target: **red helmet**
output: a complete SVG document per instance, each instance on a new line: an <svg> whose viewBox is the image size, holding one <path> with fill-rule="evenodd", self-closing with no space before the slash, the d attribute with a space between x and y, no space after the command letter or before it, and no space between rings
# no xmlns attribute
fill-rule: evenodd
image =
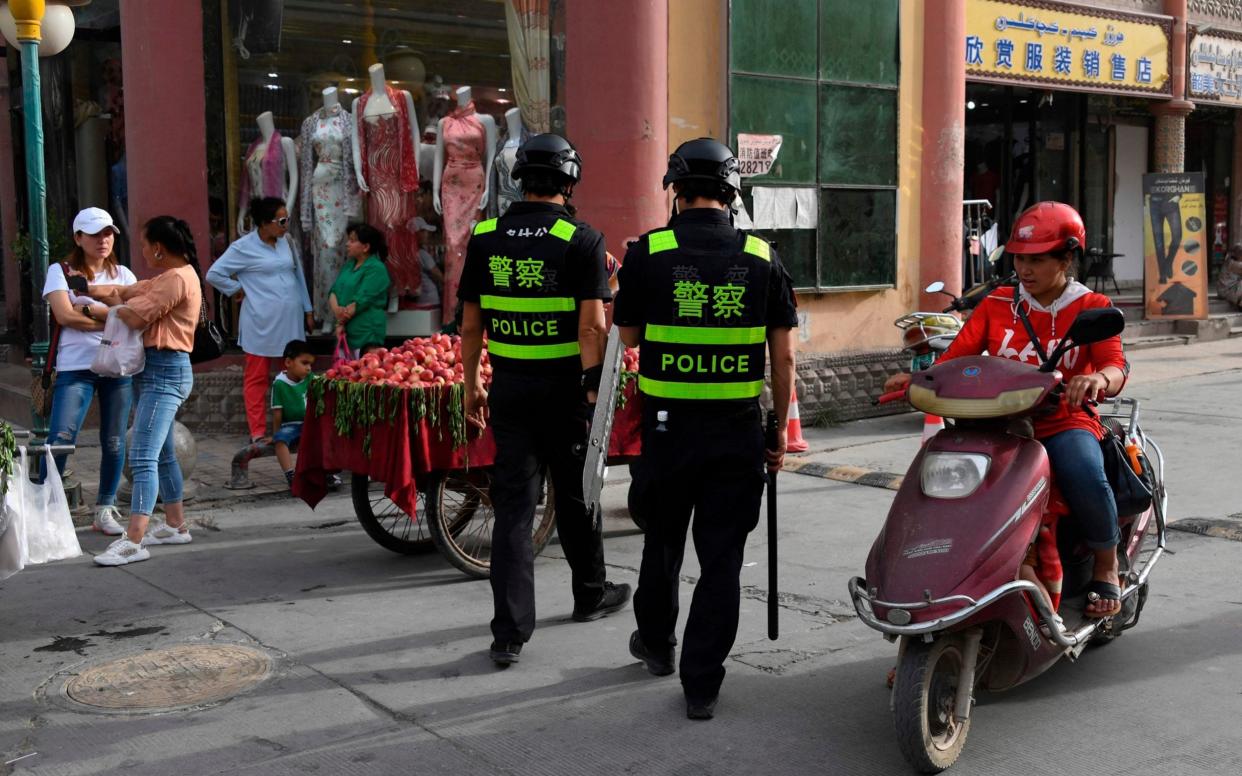
<svg viewBox="0 0 1242 776"><path fill-rule="evenodd" d="M1075 209L1064 203L1047 201L1038 203L1024 211L1015 222L1009 239L1005 246L1006 251L1015 254L1035 254L1073 250L1084 247L1086 238L1084 222Z"/></svg>

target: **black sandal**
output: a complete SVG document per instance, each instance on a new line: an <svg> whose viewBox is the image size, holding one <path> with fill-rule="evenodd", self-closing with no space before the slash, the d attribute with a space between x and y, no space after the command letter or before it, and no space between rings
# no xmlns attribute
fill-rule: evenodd
<svg viewBox="0 0 1242 776"><path fill-rule="evenodd" d="M1087 587L1086 600L1088 606L1101 601L1115 601L1118 605L1115 611L1111 611L1107 614L1089 611L1088 607L1084 607L1084 615L1090 618L1099 619L1115 616L1120 613L1121 588L1117 585L1100 580L1092 580Z"/></svg>

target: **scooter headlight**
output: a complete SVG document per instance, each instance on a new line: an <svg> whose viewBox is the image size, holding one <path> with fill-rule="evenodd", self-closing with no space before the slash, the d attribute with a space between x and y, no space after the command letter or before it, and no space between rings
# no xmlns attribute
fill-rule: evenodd
<svg viewBox="0 0 1242 776"><path fill-rule="evenodd" d="M956 499L968 497L979 487L987 473L990 463L989 456L978 454L947 452L927 453L922 464L920 480L923 493L927 496L946 499Z"/></svg>

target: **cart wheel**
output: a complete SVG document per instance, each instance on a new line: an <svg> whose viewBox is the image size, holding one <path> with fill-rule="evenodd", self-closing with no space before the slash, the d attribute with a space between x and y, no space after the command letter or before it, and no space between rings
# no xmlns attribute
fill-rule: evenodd
<svg viewBox="0 0 1242 776"><path fill-rule="evenodd" d="M494 514L489 492L491 476L487 469L433 475L426 492L429 531L438 549L450 563L470 576L481 579L489 578L490 572L491 543ZM544 490L537 505L532 530L532 545L536 557L548 543L555 526L555 509L551 480L545 477Z"/></svg>
<svg viewBox="0 0 1242 776"><path fill-rule="evenodd" d="M424 494L419 492L417 514L413 519L383 494L383 483L369 480L368 476L353 473L351 483L351 493L355 511L360 523L368 535L381 546L393 552L404 554L423 554L431 551L435 545L428 530Z"/></svg>

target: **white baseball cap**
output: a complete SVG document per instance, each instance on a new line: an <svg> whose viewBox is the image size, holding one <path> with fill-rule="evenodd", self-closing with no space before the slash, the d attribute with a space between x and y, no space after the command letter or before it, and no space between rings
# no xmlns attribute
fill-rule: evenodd
<svg viewBox="0 0 1242 776"><path fill-rule="evenodd" d="M108 212L102 209L94 207L90 207L79 211L73 222L73 231L94 235L109 227L115 234L119 234L119 229L115 226L112 218Z"/></svg>

